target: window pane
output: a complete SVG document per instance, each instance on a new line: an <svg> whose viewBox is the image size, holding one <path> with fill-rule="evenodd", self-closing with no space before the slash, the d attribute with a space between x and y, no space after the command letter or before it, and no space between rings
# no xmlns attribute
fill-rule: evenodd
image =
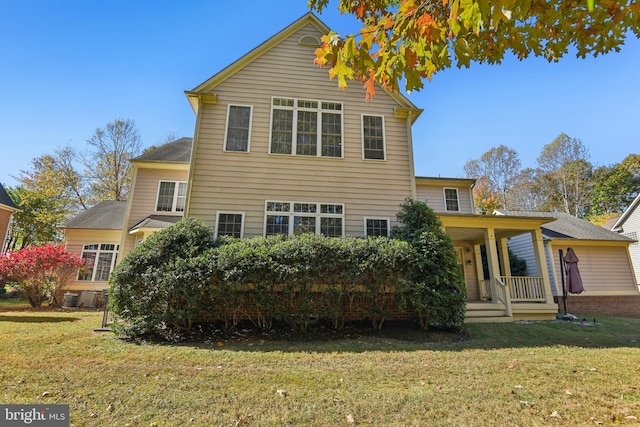
<svg viewBox="0 0 640 427"><path fill-rule="evenodd" d="M342 157L341 125L341 114L326 113L322 113L322 156L331 157Z"/></svg>
<svg viewBox="0 0 640 427"><path fill-rule="evenodd" d="M299 155L309 155L313 156L317 155L317 113L308 111L298 111L297 128L297 140L296 153Z"/></svg>
<svg viewBox="0 0 640 427"><path fill-rule="evenodd" d="M299 235L305 233L310 233L315 234L316 221L316 217L307 217L296 216L294 219L294 226L293 235Z"/></svg>
<svg viewBox="0 0 640 427"><path fill-rule="evenodd" d="M86 260L85 261L85 266L80 272L78 276L78 281L88 281L92 280L93 271L95 263L96 257L96 252L87 252L82 254L82 259ZM91 246L97 246L96 244Z"/></svg>
<svg viewBox="0 0 640 427"><path fill-rule="evenodd" d="M383 219L367 219L366 228L366 236L389 236L388 229L388 221Z"/></svg>
<svg viewBox="0 0 640 427"><path fill-rule="evenodd" d="M343 212L342 205L334 204L322 204L321 207L321 213L334 214L342 214Z"/></svg>
<svg viewBox="0 0 640 427"><path fill-rule="evenodd" d="M370 116L363 116L363 130L364 152L365 159L384 159L384 141L382 121L382 117Z"/></svg>
<svg viewBox="0 0 640 427"><path fill-rule="evenodd" d="M294 206L294 212L301 213L316 213L317 211L317 204L315 203L295 203Z"/></svg>
<svg viewBox="0 0 640 427"><path fill-rule="evenodd" d="M342 218L321 218L321 226L320 233L325 236L332 237L338 237L342 236Z"/></svg>
<svg viewBox="0 0 640 427"><path fill-rule="evenodd" d="M293 110L282 110L274 109L273 112L272 133L271 148L271 153L282 154L292 154L293 121Z"/></svg>
<svg viewBox="0 0 640 427"><path fill-rule="evenodd" d="M268 215L267 218L266 231L266 235L276 235L281 234L288 235L289 231L289 216L284 216Z"/></svg>
<svg viewBox="0 0 640 427"><path fill-rule="evenodd" d="M156 211L172 211L175 183L173 182L161 182L159 189Z"/></svg>
<svg viewBox="0 0 640 427"><path fill-rule="evenodd" d="M448 211L459 211L459 209L457 189L446 189L444 190L445 194L445 209Z"/></svg>
<svg viewBox="0 0 640 427"><path fill-rule="evenodd" d="M186 201L187 185L186 181L178 184L178 192L176 202L176 207L175 211L178 212L183 212L185 207Z"/></svg>
<svg viewBox="0 0 640 427"><path fill-rule="evenodd" d="M218 231L217 235L219 236L226 235L235 237L240 238L241 236L242 218L242 214L219 214Z"/></svg>
<svg viewBox="0 0 640 427"><path fill-rule="evenodd" d="M267 205L267 211L272 212L289 212L290 210L290 203L282 202L268 202Z"/></svg>
<svg viewBox="0 0 640 427"><path fill-rule="evenodd" d="M96 265L95 281L107 281L111 270L111 264L113 257L113 253L100 253L99 256L98 261Z"/></svg>
<svg viewBox="0 0 640 427"><path fill-rule="evenodd" d="M227 138L225 148L228 151L248 152L248 144L250 121L251 107L229 106L229 112Z"/></svg>

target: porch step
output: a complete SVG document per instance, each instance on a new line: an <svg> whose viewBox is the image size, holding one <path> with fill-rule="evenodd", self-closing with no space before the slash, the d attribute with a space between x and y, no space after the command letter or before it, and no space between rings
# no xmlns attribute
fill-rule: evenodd
<svg viewBox="0 0 640 427"><path fill-rule="evenodd" d="M505 315L505 311L502 305L490 304L482 303L478 304L468 303L465 315L465 323L490 323L513 322L513 318Z"/></svg>

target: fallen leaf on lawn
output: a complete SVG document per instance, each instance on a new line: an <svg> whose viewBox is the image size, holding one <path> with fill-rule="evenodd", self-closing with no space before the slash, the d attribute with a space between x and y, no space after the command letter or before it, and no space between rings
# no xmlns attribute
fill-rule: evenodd
<svg viewBox="0 0 640 427"><path fill-rule="evenodd" d="M551 415L550 414L550 418L554 418L561 419L563 418L559 415L557 411L553 411Z"/></svg>
<svg viewBox="0 0 640 427"><path fill-rule="evenodd" d="M518 384L519 385L515 385L514 388L518 389L522 389L524 388L523 386Z"/></svg>
<svg viewBox="0 0 640 427"><path fill-rule="evenodd" d="M638 418L635 416L627 416L626 418L627 420L638 421Z"/></svg>
<svg viewBox="0 0 640 427"><path fill-rule="evenodd" d="M278 389L277 392L278 395L282 397L286 397L288 393L287 392L286 390L282 389Z"/></svg>
<svg viewBox="0 0 640 427"><path fill-rule="evenodd" d="M347 417L347 422L350 423L355 423L354 417L350 414L348 414Z"/></svg>
<svg viewBox="0 0 640 427"><path fill-rule="evenodd" d="M571 391L567 390L565 390L565 394L568 395L573 395L573 393Z"/></svg>
<svg viewBox="0 0 640 427"><path fill-rule="evenodd" d="M51 395L51 393L47 391L46 391L42 393L41 396L42 397L47 397Z"/></svg>

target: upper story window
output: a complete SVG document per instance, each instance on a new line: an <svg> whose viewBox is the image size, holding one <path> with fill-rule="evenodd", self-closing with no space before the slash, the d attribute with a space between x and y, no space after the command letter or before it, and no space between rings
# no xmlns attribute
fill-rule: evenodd
<svg viewBox="0 0 640 427"><path fill-rule="evenodd" d="M252 106L230 105L228 107L225 146L224 151L239 152L249 152L250 142L251 128Z"/></svg>
<svg viewBox="0 0 640 427"><path fill-rule="evenodd" d="M331 237L339 237L344 235L344 205L323 203L267 201L265 211L265 235L275 235L279 234L292 235L307 233L319 234Z"/></svg>
<svg viewBox="0 0 640 427"><path fill-rule="evenodd" d="M390 223L389 219L371 218L365 218L365 236L370 237L384 236L388 237L390 233Z"/></svg>
<svg viewBox="0 0 640 427"><path fill-rule="evenodd" d="M187 182L169 181L160 181L156 206L156 211L171 212L183 212L185 207L187 188Z"/></svg>
<svg viewBox="0 0 640 427"><path fill-rule="evenodd" d="M342 122L342 104L338 102L330 102L289 98L272 98L272 116L270 154L284 154L327 157L342 157L342 143L343 139Z"/></svg>
<svg viewBox="0 0 640 427"><path fill-rule="evenodd" d="M102 243L100 244L92 244L84 245L81 256L85 261L85 267L80 271L77 281L107 281L112 270L116 262L119 245L108 243Z"/></svg>
<svg viewBox="0 0 640 427"><path fill-rule="evenodd" d="M460 211L459 207L458 190L455 188L444 188L445 211L451 211L458 212Z"/></svg>
<svg viewBox="0 0 640 427"><path fill-rule="evenodd" d="M363 152L363 159L386 160L384 130L384 120L383 116L362 115L362 130Z"/></svg>
<svg viewBox="0 0 640 427"><path fill-rule="evenodd" d="M218 212L217 216L216 231L216 236L224 236L222 235L230 236L238 238L242 238L243 234L243 225L244 213L240 213Z"/></svg>

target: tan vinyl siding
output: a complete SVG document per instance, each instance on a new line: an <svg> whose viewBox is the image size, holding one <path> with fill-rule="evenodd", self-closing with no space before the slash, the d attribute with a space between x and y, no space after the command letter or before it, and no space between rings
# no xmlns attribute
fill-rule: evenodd
<svg viewBox="0 0 640 427"><path fill-rule="evenodd" d="M65 249L69 252L74 253L81 257L83 245L107 243L118 245L120 243L121 231L117 230L83 229L65 229ZM78 291L83 290L102 290L108 288L108 283L105 281L77 281L77 275L69 282L69 286L64 288L67 290ZM118 257L121 257L119 252Z"/></svg>
<svg viewBox="0 0 640 427"><path fill-rule="evenodd" d="M7 235L8 225L10 221L11 216L13 212L5 210L0 207L0 253L4 248L5 239Z"/></svg>
<svg viewBox="0 0 640 427"><path fill-rule="evenodd" d="M576 244L572 246L579 260L578 266L587 296L590 291L637 291L632 272L626 246L600 246L580 245ZM558 282L557 287L562 290L560 271L559 248L566 254L567 246L552 245L551 255L555 257L555 273Z"/></svg>
<svg viewBox="0 0 640 427"><path fill-rule="evenodd" d="M181 215L181 212L156 212L156 205L158 190L160 181L182 181L186 182L188 178L188 166L186 163L184 170L176 170L149 168L139 167L137 171L134 191L129 213L123 232L125 235L124 241L120 251L123 257L135 246L135 237L128 234L130 228L150 215L158 214L163 215Z"/></svg>
<svg viewBox="0 0 640 427"><path fill-rule="evenodd" d="M313 64L314 48L298 46L297 41L304 34L321 35L315 27L308 25L214 88L217 98L217 104L204 104L199 129L190 198L189 215L197 217L214 227L217 211L245 212L245 237L263 235L264 211L265 200L340 203L345 205L345 230L348 235L363 235L363 217L394 217L403 199L411 196L411 169L406 119L394 118L395 101L384 91L379 91L371 102L365 102L364 92L358 84L353 84L345 91L339 90L335 81L330 81L326 71ZM269 154L269 143L271 120L271 103L274 96L334 102L342 102L344 158L327 158ZM223 153L227 104L252 105L251 153ZM384 116L387 161L366 161L362 159L361 113Z"/></svg>
<svg viewBox="0 0 640 427"><path fill-rule="evenodd" d="M426 203L432 209L436 212L441 213L447 212L445 208L444 188L456 188L458 192L459 209L460 209L459 213L470 214L474 213L471 205L470 188L457 186L454 185L448 186L417 184L416 187L416 191L417 199Z"/></svg>
<svg viewBox="0 0 640 427"><path fill-rule="evenodd" d="M640 240L640 207L635 207L635 209L628 217L624 223L623 228L623 234L636 240ZM630 244L629 249L630 256L635 273L636 284L640 284L640 242Z"/></svg>

